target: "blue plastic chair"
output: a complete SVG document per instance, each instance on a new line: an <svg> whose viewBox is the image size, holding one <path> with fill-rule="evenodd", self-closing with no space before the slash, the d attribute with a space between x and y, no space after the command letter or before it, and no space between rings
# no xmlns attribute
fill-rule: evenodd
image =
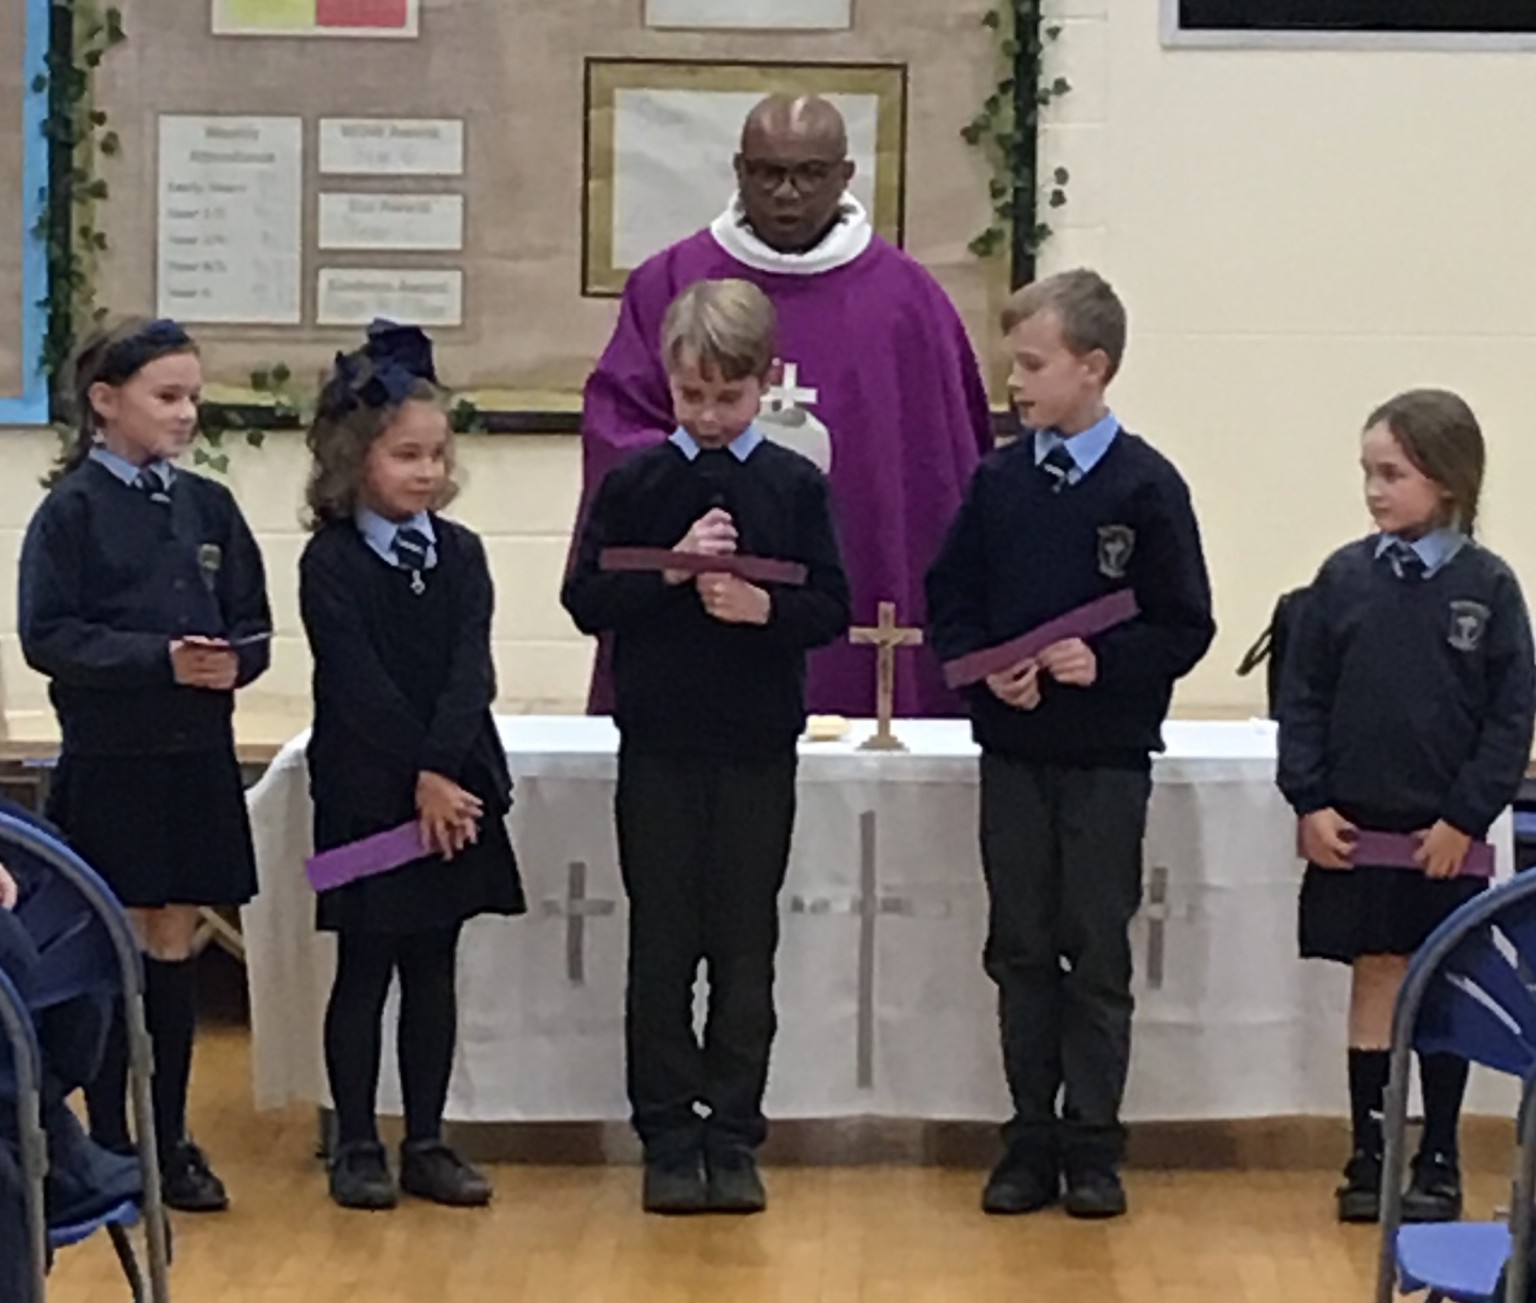
<svg viewBox="0 0 1536 1303"><path fill-rule="evenodd" d="M39 1095L42 1060L27 1007L9 976L0 968L0 1066L8 1067L16 1089L15 1108L27 1222L28 1264L28 1294L16 1303L45 1303L47 1256L46 1225L42 1189L47 1162L46 1141L41 1126Z"/></svg>
<svg viewBox="0 0 1536 1303"><path fill-rule="evenodd" d="M151 1095L152 1053L143 1010L143 969L138 946L125 912L106 884L70 848L35 825L0 811L0 860L5 847L18 847L48 871L21 898L15 913L37 948L38 961L28 977L29 1011L34 1014L85 995L121 997L125 1012L130 1060L130 1085L137 1147L144 1180L143 1204L125 1203L81 1224L47 1226L44 1239L53 1250L70 1246L105 1228L111 1236L137 1303L144 1298L143 1280L125 1230L143 1217L148 1245L150 1299L155 1303L169 1303L168 1236L161 1196ZM40 1209L42 1171L31 1171L26 1178L38 1182L33 1193Z"/></svg>
<svg viewBox="0 0 1536 1303"><path fill-rule="evenodd" d="M1494 1303L1498 1277L1508 1259L1506 1303L1524 1303L1536 1167L1536 873L1523 873L1464 904L1432 933L1411 961L1394 1013L1390 1079L1385 1101L1381 1242L1376 1295L1377 1303L1392 1303L1395 1285L1410 1294L1427 1290L1431 1303ZM1522 1079L1522 1093L1517 1122L1518 1149L1509 1223L1401 1224L1409 1082L1413 1052L1447 1052Z"/></svg>

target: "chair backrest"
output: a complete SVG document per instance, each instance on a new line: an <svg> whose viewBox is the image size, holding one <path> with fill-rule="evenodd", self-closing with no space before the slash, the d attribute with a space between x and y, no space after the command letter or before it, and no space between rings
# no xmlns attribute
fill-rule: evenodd
<svg viewBox="0 0 1536 1303"><path fill-rule="evenodd" d="M61 840L32 824L0 810L0 860L4 860L7 848L15 848L26 856L29 870L15 914L35 944L39 959L28 979L28 998L32 1010L46 1009L83 995L109 995L142 988L141 968L132 930L122 906L100 877Z"/></svg>
<svg viewBox="0 0 1536 1303"><path fill-rule="evenodd" d="M41 1054L26 1001L4 968L0 968L0 1110L4 1110L7 1133L19 1133L19 1127L14 1127L19 1102L37 1091L41 1070Z"/></svg>
<svg viewBox="0 0 1536 1303"><path fill-rule="evenodd" d="M1424 943L1409 966L1399 1010L1404 1013L1416 1007L1418 1014L1410 1031L1413 1047L1422 1052L1449 1052L1494 1069L1529 1080L1536 1071L1536 873L1526 873L1493 888L1446 919Z"/></svg>

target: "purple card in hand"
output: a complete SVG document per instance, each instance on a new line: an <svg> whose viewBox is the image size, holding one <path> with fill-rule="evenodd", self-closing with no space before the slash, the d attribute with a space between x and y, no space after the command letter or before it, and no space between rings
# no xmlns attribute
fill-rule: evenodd
<svg viewBox="0 0 1536 1303"><path fill-rule="evenodd" d="M1133 620L1141 613L1133 589L1123 589L1080 607L1004 644L984 649L945 663L943 669L945 683L952 689L969 686L1035 657L1054 643L1072 638L1088 639Z"/></svg>
<svg viewBox="0 0 1536 1303"><path fill-rule="evenodd" d="M309 881L316 892L328 891L355 881L389 872L429 854L423 841L419 823L413 821L375 835L317 854L309 859L306 866Z"/></svg>
<svg viewBox="0 0 1536 1303"><path fill-rule="evenodd" d="M1421 843L1416 835L1377 832L1362 829L1354 837L1351 861L1356 864L1424 871L1416 858ZM1493 847L1487 842L1473 841L1457 876L1490 878L1494 875L1495 859Z"/></svg>

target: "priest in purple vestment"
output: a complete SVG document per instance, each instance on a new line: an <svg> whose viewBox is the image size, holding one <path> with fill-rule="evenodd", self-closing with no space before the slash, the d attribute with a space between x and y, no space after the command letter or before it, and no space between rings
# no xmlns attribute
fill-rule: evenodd
<svg viewBox="0 0 1536 1303"><path fill-rule="evenodd" d="M676 428L660 346L663 315L674 298L696 280L735 277L755 282L778 309L781 377L765 401L759 427L765 436L802 452L828 472L857 624L874 624L880 601L894 601L902 624L921 627L925 618L923 581L975 466L992 443L989 404L976 359L957 311L930 272L874 232L868 214L847 188L854 173L842 115L825 99L773 97L748 117L735 165L738 190L726 211L708 228L648 259L628 280L615 333L584 391L582 519L604 476L623 459L670 436ZM811 712L863 716L874 714L876 662L872 649L842 643L811 655L806 698ZM900 718L962 714L928 651L901 653L895 711ZM606 648L600 648L589 705L592 714L612 712Z"/></svg>

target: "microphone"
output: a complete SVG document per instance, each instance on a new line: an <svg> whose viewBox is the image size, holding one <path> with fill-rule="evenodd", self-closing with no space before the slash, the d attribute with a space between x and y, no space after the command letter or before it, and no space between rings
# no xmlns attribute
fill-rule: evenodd
<svg viewBox="0 0 1536 1303"><path fill-rule="evenodd" d="M731 496L728 469L723 459L729 454L722 451L700 453L697 466L704 493L706 510L721 509L729 513Z"/></svg>

